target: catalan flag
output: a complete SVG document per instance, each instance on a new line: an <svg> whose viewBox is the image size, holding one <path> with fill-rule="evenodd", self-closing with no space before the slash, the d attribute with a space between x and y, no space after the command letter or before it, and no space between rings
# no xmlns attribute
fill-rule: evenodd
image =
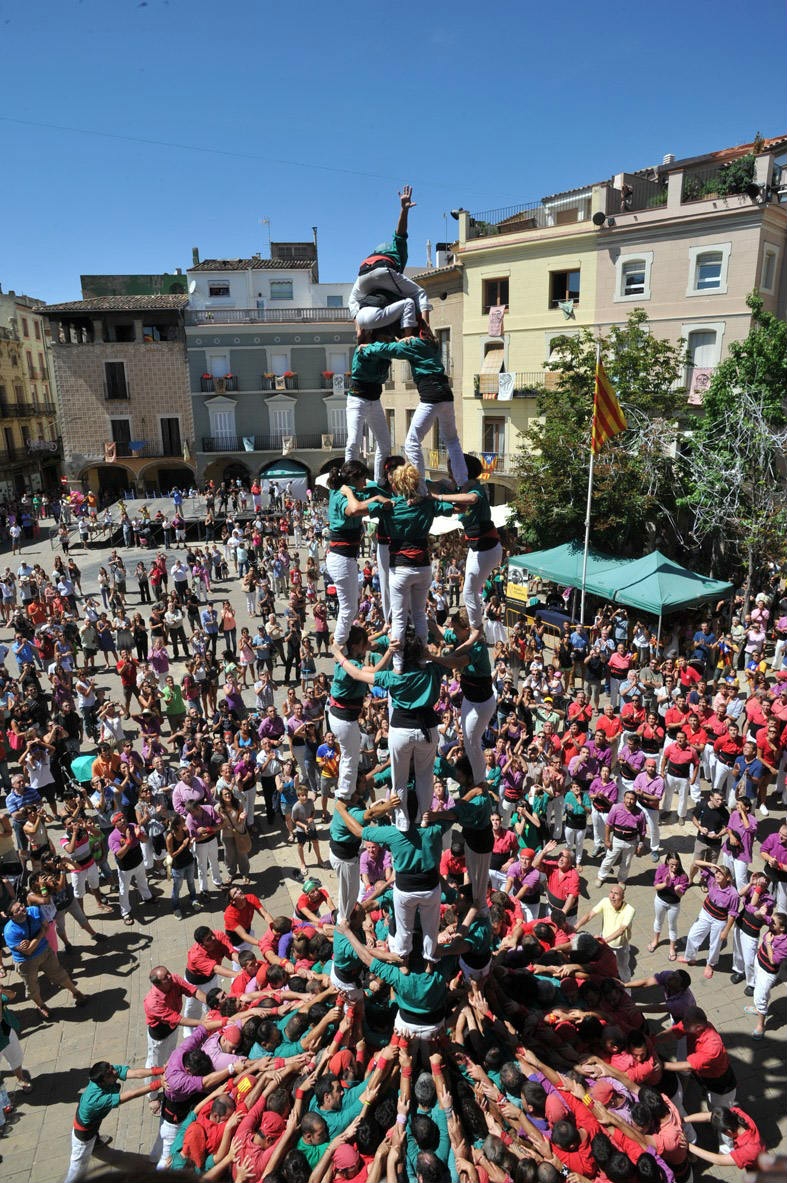
<svg viewBox="0 0 787 1183"><path fill-rule="evenodd" d="M597 455L607 441L627 428L627 422L608 377L605 372L600 359L596 365L593 417L592 423L591 448L593 455Z"/></svg>

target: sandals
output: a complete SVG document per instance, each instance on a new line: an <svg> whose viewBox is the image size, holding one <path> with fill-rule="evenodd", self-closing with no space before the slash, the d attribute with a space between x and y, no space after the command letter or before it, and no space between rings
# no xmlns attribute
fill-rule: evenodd
<svg viewBox="0 0 787 1183"><path fill-rule="evenodd" d="M647 947L649 952L655 952L658 946L659 942L657 941L652 941Z"/></svg>
<svg viewBox="0 0 787 1183"><path fill-rule="evenodd" d="M677 961L677 955L674 951L670 951L669 955L668 956L668 961L673 962Z"/></svg>
<svg viewBox="0 0 787 1183"><path fill-rule="evenodd" d="M127 926L133 926L133 919L131 916L123 917L123 924Z"/></svg>

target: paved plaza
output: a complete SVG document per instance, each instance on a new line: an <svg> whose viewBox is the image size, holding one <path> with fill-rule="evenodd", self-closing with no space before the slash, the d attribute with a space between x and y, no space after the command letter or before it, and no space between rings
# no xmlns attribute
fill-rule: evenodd
<svg viewBox="0 0 787 1183"><path fill-rule="evenodd" d="M69 921L69 934L75 942L75 953L62 959L90 1000L83 1009L75 1009L65 992L57 996L50 1023L43 1021L27 1000L15 1007L21 1019L25 1064L35 1086L30 1094L18 1096L18 1109L0 1144L2 1183L57 1183L63 1176L69 1159L71 1123L79 1091L86 1085L88 1067L96 1058L137 1066L145 1064L146 1041L142 1005L151 966L161 963L182 974L195 925L205 923L221 928L223 900L214 892L208 907L179 921L169 912L169 884L151 879L155 901L137 910L134 927L123 927L119 915L98 915L91 899L86 908L92 923L109 938L98 947ZM757 1121L769 1150L783 1144L787 1125L785 1114L785 1044L787 1004L783 982L775 990L765 1040L758 1044L750 1038L755 1019L743 1012L748 1002L741 986L730 985L731 940L712 981L704 981L701 966L692 970L695 995L713 1023L721 1029L738 1076L738 1101ZM252 860L252 887L273 914L290 913L301 888L293 876L297 863L296 848L282 840L283 827L276 827L256 842ZM101 1132L111 1137L111 1148L100 1152L104 1162L134 1163L134 1156L147 1156L153 1144L157 1125L144 1099L127 1104L104 1121ZM653 865L647 855L635 862L627 896L637 909L634 930L638 977L667 967L667 944L654 954L646 952L651 937ZM110 552L76 549L72 553L83 574L83 589L94 590L96 572ZM693 828L663 830L663 839L689 863ZM687 892L682 908L679 930L684 937L701 905L701 893L696 889ZM47 538L24 549L24 558L49 570L54 556ZM215 589L214 598L228 596L238 611L238 626L249 623L238 582ZM136 607L134 568L138 558L150 559L150 551L122 551L130 575L128 604L133 612ZM732 1179L740 1172L707 1166L702 1173L704 1179ZM594 865L586 861L584 875L590 880L589 899L594 902L607 891L594 888ZM119 694L118 676L99 671L98 680ZM318 873L335 895L335 880L331 870ZM10 970L4 984L20 989L20 978ZM779 823L772 816L761 830L763 836ZM0 561L16 567L20 560L5 554ZM689 1092L688 1105L697 1104L697 1093ZM320 658L317 669L329 669L327 660ZM327 827L319 827L320 838L327 837ZM14 1077L5 1073L9 1090Z"/></svg>

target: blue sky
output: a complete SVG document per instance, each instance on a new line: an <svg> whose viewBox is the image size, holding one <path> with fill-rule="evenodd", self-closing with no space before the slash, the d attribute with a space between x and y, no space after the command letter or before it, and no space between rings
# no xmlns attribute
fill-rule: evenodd
<svg viewBox="0 0 787 1183"><path fill-rule="evenodd" d="M400 4L179 0L0 0L0 40L3 68L0 283L51 301L79 298L79 273L154 272L189 266L194 244L203 256L244 256L267 248L267 216L274 240L305 239L319 227L321 279L352 280L358 261L389 231L401 182L412 182L418 204L411 219L411 261L421 263L426 239L444 238L444 212L461 205L474 211L526 200L659 162L667 151L681 157L785 131L784 21L781 0L764 0L750 13L732 0L664 0L657 5L609 0L602 4L513 2Z"/></svg>

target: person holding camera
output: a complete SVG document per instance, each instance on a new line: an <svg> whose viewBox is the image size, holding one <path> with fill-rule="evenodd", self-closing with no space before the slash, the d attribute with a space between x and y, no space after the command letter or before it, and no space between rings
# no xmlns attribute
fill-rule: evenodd
<svg viewBox="0 0 787 1183"><path fill-rule="evenodd" d="M99 888L99 868L94 857L93 846L90 839L100 837L100 830L98 826L84 817L84 801L71 798L67 803L74 811L71 816L64 818L65 835L60 839L61 850L70 873L74 895L81 905L87 891L92 895L103 912L112 911L111 906L104 901Z"/></svg>

